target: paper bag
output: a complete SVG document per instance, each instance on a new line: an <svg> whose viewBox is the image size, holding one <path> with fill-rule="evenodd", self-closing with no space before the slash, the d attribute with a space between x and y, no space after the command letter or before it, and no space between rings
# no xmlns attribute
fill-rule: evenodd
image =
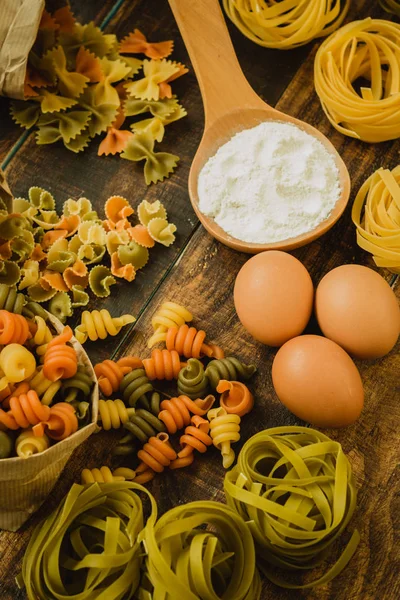
<svg viewBox="0 0 400 600"><path fill-rule="evenodd" d="M98 407L98 384L92 365L86 353L80 344L73 337L71 343L77 352L79 364L86 366L94 381L94 385L91 397L92 413L92 422L64 440L55 444L43 452L25 459L17 457L5 459L0 459L0 528L12 531L16 531L40 506L51 491L58 479L66 463L75 449L97 429ZM57 332L62 332L63 326L59 320L49 314L49 320Z"/></svg>
<svg viewBox="0 0 400 600"><path fill-rule="evenodd" d="M18 99L24 99L24 83L29 52L35 41L45 3L45 0L0 0L0 95L12 97Z"/></svg>

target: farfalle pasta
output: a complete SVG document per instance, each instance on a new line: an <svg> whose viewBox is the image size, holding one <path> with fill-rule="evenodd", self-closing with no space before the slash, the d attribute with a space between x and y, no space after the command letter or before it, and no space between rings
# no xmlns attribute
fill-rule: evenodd
<svg viewBox="0 0 400 600"><path fill-rule="evenodd" d="M98 149L98 155L121 154L136 136L137 130L122 129L125 118L146 112L153 112L163 120L160 124L162 128L187 114L179 104L172 93L171 82L189 71L185 66L168 58L173 49L173 41L149 42L141 31L136 29L119 43L114 34L105 34L92 22L84 25L77 23L68 6L51 13L44 11L35 43L29 55L24 90L26 101L13 101L10 108L11 116L17 124L28 129L36 127L36 143L42 145L60 142L69 150L76 153L83 151L95 136L106 134ZM145 164L146 183L156 182L169 175L177 164L177 157L164 153L155 153L151 150L157 162L156 168L150 169L148 159ZM172 99L163 108L145 105L125 111L124 103L127 98L134 101L156 103ZM146 127L147 135L154 141L160 141L160 133L155 133L152 126ZM135 57L130 54L144 54L145 59Z"/></svg>

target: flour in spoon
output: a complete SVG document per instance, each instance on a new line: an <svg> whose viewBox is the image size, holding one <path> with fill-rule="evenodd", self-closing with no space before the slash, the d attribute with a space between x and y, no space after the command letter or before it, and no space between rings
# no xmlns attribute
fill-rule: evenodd
<svg viewBox="0 0 400 600"><path fill-rule="evenodd" d="M224 231L241 241L257 243L272 243L292 238L310 231L329 216L341 194L339 171L333 156L321 142L295 125L276 121L266 121L253 128L240 132L219 148L215 155L208 160L200 172L198 182L199 209L206 215L213 218Z"/></svg>

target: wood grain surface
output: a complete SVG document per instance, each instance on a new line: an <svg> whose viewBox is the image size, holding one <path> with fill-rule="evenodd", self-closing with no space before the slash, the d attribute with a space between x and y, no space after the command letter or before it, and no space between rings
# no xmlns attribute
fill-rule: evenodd
<svg viewBox="0 0 400 600"><path fill-rule="evenodd" d="M101 344L86 344L93 361L130 353L147 355L146 340L151 332L151 316L163 300L174 300L185 304L195 314L195 323L205 329L209 337L246 362L256 364L258 371L251 384L256 400L255 410L242 421L242 442L262 428L301 423L280 404L272 387L271 366L276 351L255 342L241 327L234 310L232 293L235 276L248 257L216 243L199 225L190 206L187 191L187 179L191 161L201 136L203 121L202 105L194 74L190 74L176 82L175 90L189 113L188 117L167 129L165 148L181 156L180 168L167 182L146 188L140 169L128 162L111 157L97 158L95 145L78 156L59 146L37 147L31 135L13 154L5 171L15 195L23 195L31 185L42 185L54 193L60 205L66 198L84 193L99 211L109 195L119 193L127 196L135 206L144 198L165 201L171 220L178 225L177 241L173 247L152 252L151 262L132 284L123 285L102 305L115 313L132 311L138 318L136 324L118 337ZM365 387L365 407L359 422L345 429L324 431L341 443L354 468L358 491L358 508L350 528L357 527L361 534L361 544L346 570L331 583L314 590L288 592L264 581L262 600L394 600L400 597L399 562L399 463L398 424L400 416L400 357L398 344L389 355L378 361L357 361ZM242 67L250 82L263 99L294 116L310 123L328 136L341 154L350 172L354 194L362 182L379 166L392 168L398 164L400 142L372 145L345 138L332 129L324 115L313 89L313 59L317 45L286 52L267 51L254 45L230 27L233 41ZM83 468L112 464L110 453L118 435L101 431L76 451L45 504L18 533L0 532L0 600L22 600L26 595L17 589L14 579L20 570L22 557L32 529L60 500ZM222 484L224 473L218 451L213 448L204 456L199 457L189 469L164 473L149 485L162 512L176 504L193 500L212 499L223 501ZM349 206L345 214L330 232L312 244L293 252L308 268L315 284L332 268L344 263L359 263L373 267L372 260L356 244ZM174 59L189 62L166 0L124 0L105 29L121 36L138 27L152 39L176 39ZM7 121L7 100L1 103L0 150L5 158L21 132ZM85 4L84 18L101 22L116 2L91 0L86 3L75 2L76 12ZM354 0L349 18L384 15L372 0ZM390 273L382 272L400 299L400 284ZM347 533L336 547L338 554L348 539ZM313 320L306 331L318 331Z"/></svg>

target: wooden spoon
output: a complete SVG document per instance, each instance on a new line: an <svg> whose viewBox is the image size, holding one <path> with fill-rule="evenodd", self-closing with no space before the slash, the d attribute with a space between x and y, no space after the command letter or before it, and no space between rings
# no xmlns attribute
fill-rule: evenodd
<svg viewBox="0 0 400 600"><path fill-rule="evenodd" d="M335 224L342 214L347 204L350 193L350 180L347 168L334 147L323 134L310 125L283 113L271 107L260 98L249 85L240 67L219 5L218 0L168 0L173 12L193 65L199 84L205 109L205 126L204 133L190 170L189 179L189 194L194 209L200 221L210 234L226 245L243 252L255 253L271 249L290 250L306 244L321 236ZM229 235L210 218L200 212L197 185L199 173L207 160L236 133L268 120L292 123L320 140L334 157L339 170L342 193L329 217L309 232L287 240L266 244L250 243L239 240Z"/></svg>

